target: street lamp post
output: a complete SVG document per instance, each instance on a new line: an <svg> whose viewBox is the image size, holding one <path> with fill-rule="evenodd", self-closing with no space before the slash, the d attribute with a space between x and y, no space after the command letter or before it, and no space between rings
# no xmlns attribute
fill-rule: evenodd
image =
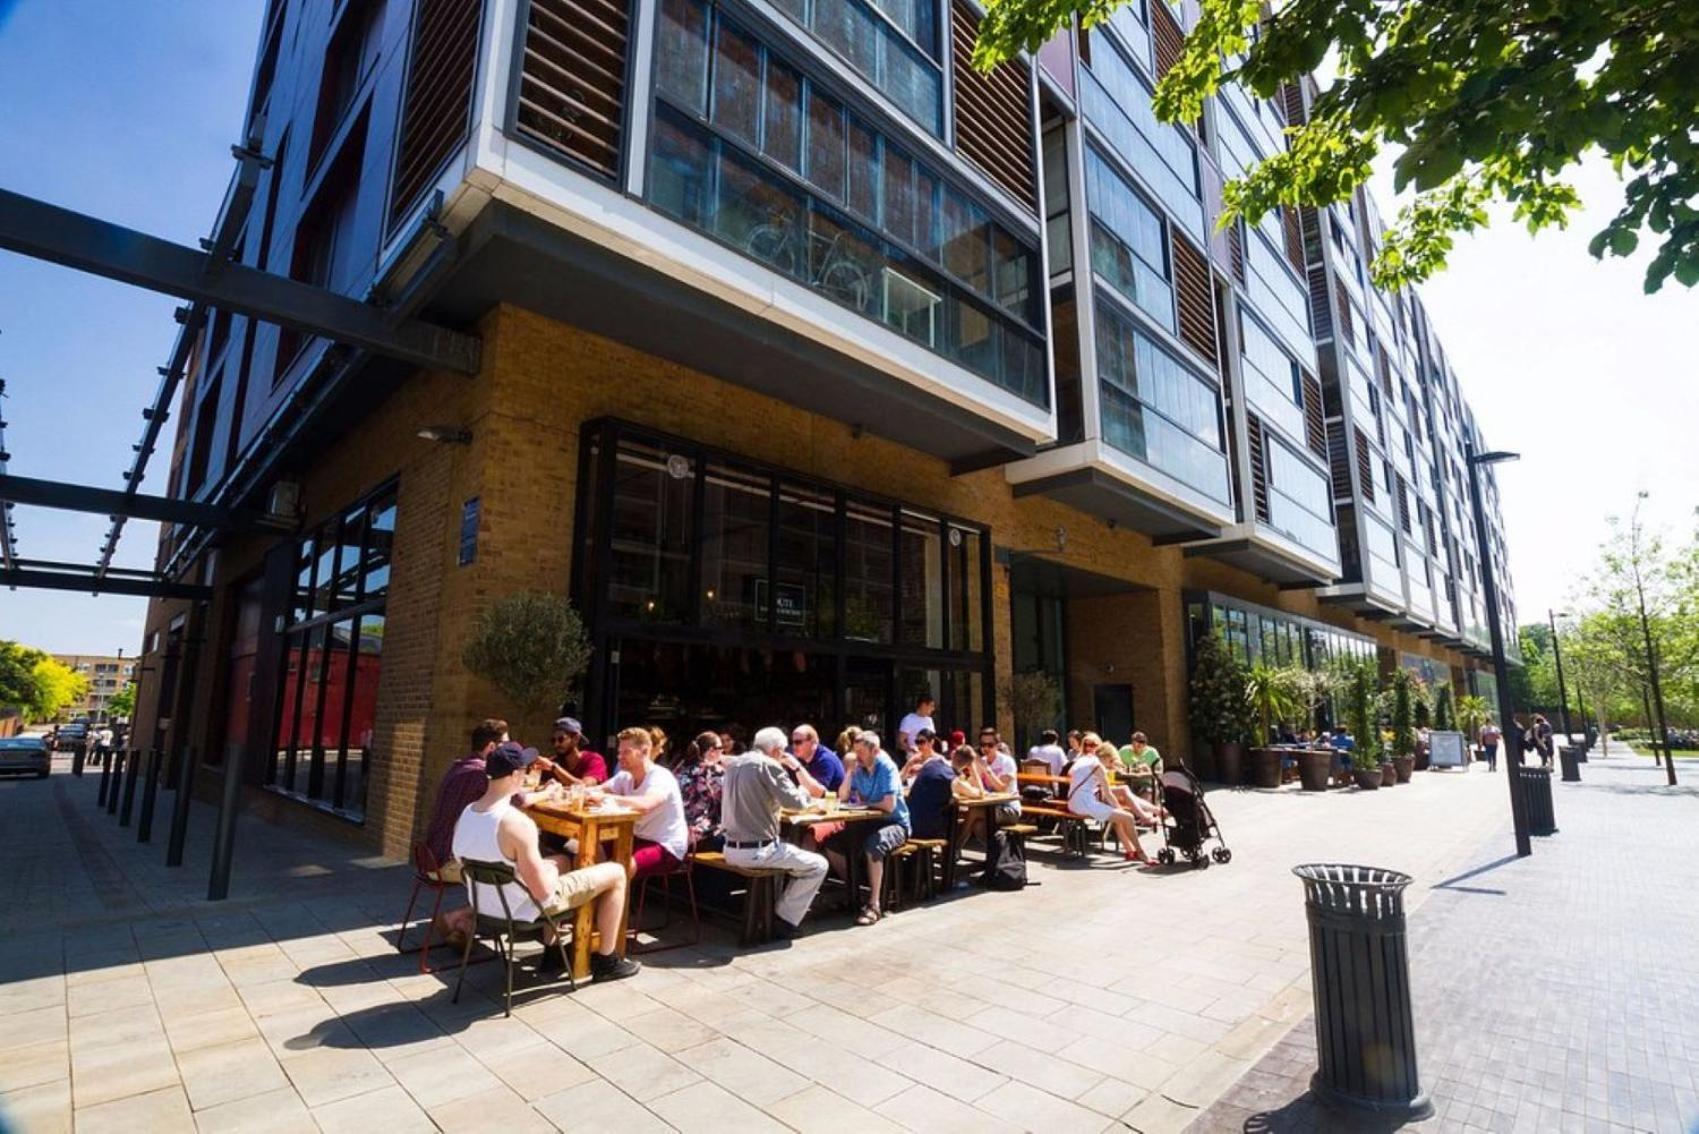
<svg viewBox="0 0 1699 1134"><path fill-rule="evenodd" d="M1560 695L1560 707L1565 743L1569 742L1571 730L1562 665L1559 637L1555 621L1556 614L1548 608L1548 618L1552 633L1552 642Z"/></svg>
<svg viewBox="0 0 1699 1134"><path fill-rule="evenodd" d="M1521 729L1514 727L1514 716L1496 582L1492 562L1492 553L1478 466L1518 459L1519 454L1497 451L1477 453L1472 442L1465 442L1465 452L1483 583L1483 595L1487 610L1502 735L1505 748L1513 825L1517 854L1521 857L1532 855L1526 806L1520 774L1522 764Z"/></svg>

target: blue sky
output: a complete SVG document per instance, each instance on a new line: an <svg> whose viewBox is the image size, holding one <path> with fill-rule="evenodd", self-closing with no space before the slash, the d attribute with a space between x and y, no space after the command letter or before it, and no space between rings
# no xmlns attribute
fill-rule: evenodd
<svg viewBox="0 0 1699 1134"><path fill-rule="evenodd" d="M1585 252L1586 239L1603 224L1620 192L1604 167L1586 169L1580 183L1590 209L1570 231L1532 239L1508 222L1460 244L1450 270L1421 291L1494 445L1522 450L1523 461L1500 469L1514 578L1524 621L1566 601L1569 582L1592 564L1604 515L1631 509L1638 489L1651 491L1647 516L1680 536L1690 531L1699 494L1693 423L1699 420L1699 295L1673 284L1653 299L1639 291L1644 259L1596 263ZM0 186L189 244L206 234L229 177L263 5L258 0L0 0ZM9 384L3 411L12 472L117 488L174 334L173 300L0 252L0 374ZM125 598L0 591L0 634L58 651L101 652L138 647L144 602ZM97 553L105 518L18 508L19 548L25 557L88 562ZM156 534L151 524L131 523L117 559L122 565L150 566ZM144 488L162 492L168 460L162 451ZM1388 217L1396 208L1384 178L1378 196Z"/></svg>

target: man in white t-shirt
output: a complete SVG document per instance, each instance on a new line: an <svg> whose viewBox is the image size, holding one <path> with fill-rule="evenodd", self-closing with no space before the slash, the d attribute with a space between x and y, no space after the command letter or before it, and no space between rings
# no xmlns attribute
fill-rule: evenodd
<svg viewBox="0 0 1699 1134"><path fill-rule="evenodd" d="M633 878L669 871L683 861L689 850L689 828L678 783L671 771L652 762L652 735L644 728L626 728L618 734L618 771L603 788L607 795L620 797L621 803L641 813L634 825L632 872Z"/></svg>
<svg viewBox="0 0 1699 1134"><path fill-rule="evenodd" d="M919 695L914 710L903 717L898 728L898 745L905 754L913 754L916 749L916 738L923 729L936 732L932 714L935 708L935 699L929 691Z"/></svg>
<svg viewBox="0 0 1699 1134"><path fill-rule="evenodd" d="M1038 744L1029 749L1027 760L1045 762L1050 775L1061 775L1068 759L1067 754L1059 744L1059 734L1054 730L1046 730L1041 733Z"/></svg>
<svg viewBox="0 0 1699 1134"><path fill-rule="evenodd" d="M983 765L982 783L988 791L1019 796L1018 770L1015 760L1003 744L995 727L987 725L981 729L978 740L978 757ZM1018 799L1000 804L995 808L995 819L999 825L1016 822L1022 813Z"/></svg>

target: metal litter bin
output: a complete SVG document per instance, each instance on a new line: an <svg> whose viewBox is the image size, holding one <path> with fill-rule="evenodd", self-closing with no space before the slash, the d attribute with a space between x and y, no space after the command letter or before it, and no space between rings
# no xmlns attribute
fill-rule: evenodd
<svg viewBox="0 0 1699 1134"><path fill-rule="evenodd" d="M1306 864L1293 869L1304 885L1310 937L1315 1022L1319 1065L1310 1083L1313 1094L1324 1105L1411 1122L1432 1116L1433 1108L1418 1077L1402 893L1412 880L1408 875L1382 868L1341 864Z"/></svg>
<svg viewBox="0 0 1699 1134"><path fill-rule="evenodd" d="M1579 766L1579 754L1577 749L1568 745L1558 747L1558 753L1561 770L1562 782L1580 782L1581 778Z"/></svg>
<svg viewBox="0 0 1699 1134"><path fill-rule="evenodd" d="M1551 785L1551 768L1525 765L1518 769L1512 769L1520 778L1526 806L1526 811L1530 835L1547 836L1557 833Z"/></svg>

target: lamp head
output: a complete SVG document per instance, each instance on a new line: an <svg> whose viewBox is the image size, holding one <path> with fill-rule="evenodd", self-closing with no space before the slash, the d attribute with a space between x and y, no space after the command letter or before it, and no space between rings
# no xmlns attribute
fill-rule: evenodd
<svg viewBox="0 0 1699 1134"><path fill-rule="evenodd" d="M1520 453L1496 450L1475 454L1469 457L1469 463L1475 465L1485 465L1520 460Z"/></svg>

